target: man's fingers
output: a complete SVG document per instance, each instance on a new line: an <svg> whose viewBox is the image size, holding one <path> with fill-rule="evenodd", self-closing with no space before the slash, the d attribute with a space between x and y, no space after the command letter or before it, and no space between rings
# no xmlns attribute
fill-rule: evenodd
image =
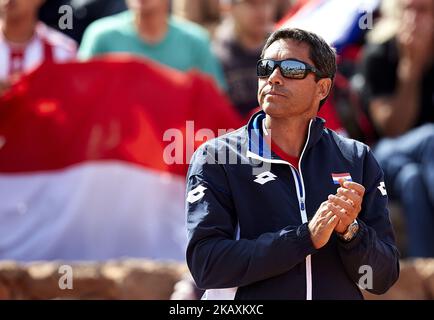
<svg viewBox="0 0 434 320"><path fill-rule="evenodd" d="M340 187L339 189L338 187L337 194L346 197L353 202L353 206L357 207L356 206L362 201L362 197L357 193L356 192L349 189L344 188Z"/></svg>
<svg viewBox="0 0 434 320"><path fill-rule="evenodd" d="M361 196L363 196L365 192L365 190L364 186L360 184L353 181L345 181L342 185L342 187L352 190L353 190L358 194Z"/></svg>
<svg viewBox="0 0 434 320"><path fill-rule="evenodd" d="M334 205L335 204L330 203L330 210L341 220L344 225L349 225L354 219L353 217L348 214L344 212L343 213L342 207ZM352 211L354 211L353 209Z"/></svg>
<svg viewBox="0 0 434 320"><path fill-rule="evenodd" d="M327 203L326 211L325 215L324 215L320 218L321 220L321 222L326 223L328 222L330 218L334 215L332 208L328 206L328 205Z"/></svg>
<svg viewBox="0 0 434 320"><path fill-rule="evenodd" d="M318 215L318 219L322 219L326 218L327 215L329 211L328 206L327 208L329 201L327 200L322 203L321 204L316 215Z"/></svg>
<svg viewBox="0 0 434 320"><path fill-rule="evenodd" d="M330 202L328 205L328 209L331 210L332 213L336 215L340 218L344 216L346 214L340 210L342 209L342 208Z"/></svg>
<svg viewBox="0 0 434 320"><path fill-rule="evenodd" d="M322 222L321 220L322 229L326 228L328 229L331 225L334 230L335 225L339 222L339 217L337 216L336 215L333 210L329 210L325 216L324 215Z"/></svg>
<svg viewBox="0 0 434 320"><path fill-rule="evenodd" d="M330 211L333 214L331 215L336 215L339 219L344 218L345 213L341 212L340 208L336 206L331 203L329 203L328 207ZM331 218L331 217L332 216L328 217Z"/></svg>
<svg viewBox="0 0 434 320"><path fill-rule="evenodd" d="M336 196L341 199L347 202L352 206L354 207L354 202L350 199L344 195L339 193L338 193L334 196Z"/></svg>
<svg viewBox="0 0 434 320"><path fill-rule="evenodd" d="M359 211L359 207L354 207L354 202L350 200L346 200L346 201L339 197L330 194L329 199L333 204L339 208L341 213L344 213L340 217L344 225L348 225L356 218Z"/></svg>
<svg viewBox="0 0 434 320"><path fill-rule="evenodd" d="M329 195L328 199L334 204L343 208L344 209L348 212L349 212L354 209L353 204L353 202L346 201L343 199L342 198L344 197L338 197L334 195Z"/></svg>
<svg viewBox="0 0 434 320"><path fill-rule="evenodd" d="M335 215L333 215L329 220L327 224L327 226L334 229L339 221L339 218Z"/></svg>
<svg viewBox="0 0 434 320"><path fill-rule="evenodd" d="M326 200L327 201L322 202L320 206L320 208L323 208L327 206L328 201Z"/></svg>

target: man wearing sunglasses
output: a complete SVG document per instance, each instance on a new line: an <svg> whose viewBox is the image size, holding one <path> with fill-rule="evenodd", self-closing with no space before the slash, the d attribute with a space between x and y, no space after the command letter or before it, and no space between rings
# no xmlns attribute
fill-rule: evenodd
<svg viewBox="0 0 434 320"><path fill-rule="evenodd" d="M267 41L257 65L258 85L258 100L263 110L253 115L246 127L203 144L193 156L187 179L187 196L186 200L188 237L187 262L194 279L199 287L206 290L206 298L223 297L222 293L238 299L363 299L360 287L378 295L387 291L399 276L399 260L387 207L387 195L381 170L368 147L362 143L342 137L325 127L323 120L315 116L329 94L336 70L335 53L325 41L313 33L298 29L282 29L273 33Z"/></svg>

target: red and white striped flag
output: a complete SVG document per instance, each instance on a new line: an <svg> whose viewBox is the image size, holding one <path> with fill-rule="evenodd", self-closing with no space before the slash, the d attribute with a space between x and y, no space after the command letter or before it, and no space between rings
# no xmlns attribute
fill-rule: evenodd
<svg viewBox="0 0 434 320"><path fill-rule="evenodd" d="M241 121L226 99L219 91L211 78L197 72L183 73L144 59L120 56L106 56L85 63L45 64L25 77L0 99L0 259L33 260L42 259L99 260L125 256L183 260L186 241L184 215L185 176L188 158L202 140L195 141L195 131L206 127L216 134L218 129L236 128L241 125ZM177 154L175 159L168 148Z"/></svg>

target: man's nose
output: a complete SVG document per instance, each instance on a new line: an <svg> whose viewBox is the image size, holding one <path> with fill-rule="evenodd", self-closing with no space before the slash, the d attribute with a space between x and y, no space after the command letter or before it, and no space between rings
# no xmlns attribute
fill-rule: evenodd
<svg viewBox="0 0 434 320"><path fill-rule="evenodd" d="M276 84L280 85L283 84L283 77L281 73L280 69L277 65L270 76L269 75L268 82L271 84Z"/></svg>

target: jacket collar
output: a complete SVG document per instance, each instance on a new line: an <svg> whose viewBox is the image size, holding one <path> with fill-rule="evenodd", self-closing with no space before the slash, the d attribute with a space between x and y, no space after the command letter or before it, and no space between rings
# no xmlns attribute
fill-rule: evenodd
<svg viewBox="0 0 434 320"><path fill-rule="evenodd" d="M248 138L248 147L247 156L249 157L268 162L282 163L286 163L286 161L282 160L279 156L272 151L269 145L266 141L268 137L265 129L263 126L263 121L266 115L264 111L261 110L254 114L250 119L246 127ZM301 158L305 152L314 146L320 139L323 133L325 122L325 120L319 117L315 117L310 121L307 140L302 153Z"/></svg>

